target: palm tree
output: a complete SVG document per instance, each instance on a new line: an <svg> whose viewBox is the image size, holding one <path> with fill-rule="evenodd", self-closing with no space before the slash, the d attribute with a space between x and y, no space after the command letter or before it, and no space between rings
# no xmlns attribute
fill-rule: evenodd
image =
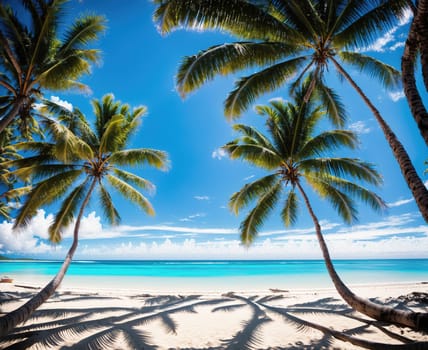
<svg viewBox="0 0 428 350"><path fill-rule="evenodd" d="M375 38L380 29L388 29L396 23L396 18L408 8L406 0L369 0L355 1L341 0L337 1L305 0L298 1L272 0L259 1L253 0L155 0L158 6L153 17L162 33L167 33L176 28L185 27L198 30L211 29L219 29L228 32L244 41L229 43L211 47L195 55L184 58L177 72L177 89L183 97L217 75L223 75L258 66L260 70L239 79L234 89L228 96L225 102L225 115L230 118L236 118L262 94L276 89L295 78L292 87L296 87L308 73L313 75L313 83L305 99L307 101L315 84L325 87L324 100L331 107L328 113L333 113L335 108L323 80L326 72L332 67L342 77L350 83L373 113L400 167L403 176L414 197L422 216L428 223L428 191L413 165L409 156L403 146L374 105L345 69L344 64L349 65L358 71L368 73L371 77L378 78L385 87L393 86L399 82L399 72L392 67L355 50L359 46L368 46Z"/></svg>
<svg viewBox="0 0 428 350"><path fill-rule="evenodd" d="M423 76L426 89L428 89L428 28L428 24L426 20L428 17L428 1L424 0L419 0L417 8L410 0L409 2L414 14L405 45L401 63L403 85L405 94L412 114L423 138L428 146L428 113L418 90L415 77L415 66L417 62L418 52L421 58Z"/></svg>
<svg viewBox="0 0 428 350"><path fill-rule="evenodd" d="M267 175L245 185L237 192L232 195L229 204L230 209L236 214L255 201L254 205L240 225L241 240L246 246L252 243L264 221L274 208L283 199L280 215L285 227L294 224L298 218L299 194L314 223L315 231L329 275L337 291L352 308L376 319L414 328L427 327L428 323L421 325L418 313L405 312L377 304L355 295L341 280L335 270L322 234L320 224L311 204L306 187L310 188L323 199L331 203L341 218L347 223L352 223L358 217L354 199L359 199L378 211L386 206L381 198L367 188L360 186L358 182L364 181L371 185L378 185L381 181L381 177L370 164L357 159L340 157L333 158L322 156L341 147L354 148L357 144L356 136L350 131L338 129L315 133L320 127L319 123L325 112L320 106L316 106L310 101L303 103L309 83L305 88L296 92L295 104L273 99L269 105L255 107L258 114L266 117L267 135L250 126L238 124L233 127L241 136L223 147L233 160L239 158L268 171ZM424 315L423 321L427 322L428 315Z"/></svg>
<svg viewBox="0 0 428 350"><path fill-rule="evenodd" d="M90 72L90 64L99 61L99 51L88 47L90 42L95 41L104 29L105 19L100 16L88 15L77 19L70 27L62 29L63 39L58 38L59 26L63 16L67 0L21 0L20 5L26 12L24 16L21 12L20 17L13 9L2 2L0 6L0 86L7 92L1 99L2 107L6 106L7 110L3 110L0 116L0 133L17 117L24 120L30 117L30 113L34 102L42 95L43 89L56 90L64 90L73 88L86 89L85 85L77 81L81 76Z"/></svg>
<svg viewBox="0 0 428 350"><path fill-rule="evenodd" d="M27 320L31 313L52 295L62 280L71 262L77 247L79 230L82 217L96 186L105 217L112 225L120 222L120 216L112 201L106 182L126 198L136 204L147 214L153 215L154 211L148 199L135 188L152 191L154 187L148 180L120 168L145 164L166 170L168 162L166 153L158 150L142 148L134 149L126 149L127 144L139 125L139 120L146 111L146 107L138 107L131 111L128 105L115 102L112 95L105 95L101 101L93 100L95 123L93 131L89 126L84 115L76 111L72 130L52 119L47 119L46 124L51 132L52 142L27 142L17 145L22 149L29 150L37 154L11 163L18 168L13 173L23 179L30 177L38 181L33 187L19 211L14 224L15 229L26 225L40 207L45 206L63 197L61 206L48 230L51 242L60 242L63 229L71 224L76 216L73 235L73 242L57 275L36 295L22 306L0 319L0 336L6 334L18 324ZM65 111L59 118L70 125L71 115ZM62 109L58 105L57 110Z"/></svg>

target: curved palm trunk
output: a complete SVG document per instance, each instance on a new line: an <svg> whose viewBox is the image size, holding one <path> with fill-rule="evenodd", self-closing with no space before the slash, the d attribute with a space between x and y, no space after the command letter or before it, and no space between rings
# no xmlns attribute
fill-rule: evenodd
<svg viewBox="0 0 428 350"><path fill-rule="evenodd" d="M424 105L416 85L415 74L415 66L418 49L418 40L416 30L417 25L414 19L411 25L405 45L404 51L401 62L402 76L404 91L412 114L416 122L421 134L427 145L428 145L428 113ZM428 71L428 62L425 62L427 66L426 68Z"/></svg>
<svg viewBox="0 0 428 350"><path fill-rule="evenodd" d="M416 24L416 28L419 47L421 55L421 62L423 78L426 90L428 90L428 21L426 20L428 17L428 0L419 0L417 3L417 8L414 20Z"/></svg>
<svg viewBox="0 0 428 350"><path fill-rule="evenodd" d="M73 242L60 269L54 278L38 293L23 305L17 309L0 318L0 337L5 336L19 324L26 321L36 309L46 301L55 291L62 281L71 262L78 245L78 234L84 210L89 201L92 192L96 184L96 180L94 180L83 202L78 215L74 229L73 238Z"/></svg>
<svg viewBox="0 0 428 350"><path fill-rule="evenodd" d="M329 275L337 291L350 307L364 314L377 320L395 324L401 326L407 326L417 330L428 330L428 313L419 313L399 310L389 307L371 302L371 301L356 295L344 284L336 272L330 257L327 245L324 240L319 222L311 206L308 198L300 183L296 183L298 188L303 197L308 210L314 223L317 237Z"/></svg>
<svg viewBox="0 0 428 350"><path fill-rule="evenodd" d="M400 167L403 176L408 186L425 221L428 223L428 190L417 173L413 165L409 156L401 143L375 107L363 92L336 60L332 59L337 69L350 83L363 99L371 110L379 124Z"/></svg>

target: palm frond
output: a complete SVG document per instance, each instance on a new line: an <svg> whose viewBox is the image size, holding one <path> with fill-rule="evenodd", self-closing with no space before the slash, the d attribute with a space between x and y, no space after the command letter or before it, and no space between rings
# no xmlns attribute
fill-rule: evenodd
<svg viewBox="0 0 428 350"><path fill-rule="evenodd" d="M227 43L211 47L206 50L202 51L196 55L185 57L179 67L177 75L177 84L178 90L183 97L190 92L195 90L208 81L213 79L217 75L225 75L254 66L262 66L274 63L290 54L294 54L300 50L293 45L275 42L237 42L233 43Z"/></svg>
<svg viewBox="0 0 428 350"><path fill-rule="evenodd" d="M53 176L35 185L29 194L27 199L21 208L19 209L17 217L14 223L14 228L20 228L26 226L39 208L52 202L57 199L68 190L69 186L73 183L82 172L82 170L73 170L65 172Z"/></svg>
<svg viewBox="0 0 428 350"><path fill-rule="evenodd" d="M357 210L354 202L351 197L346 194L345 192L341 191L329 181L330 178L326 176L318 177L314 173L314 176L305 176L306 180L315 191L323 198L327 198L333 207L346 223L351 223L357 220Z"/></svg>
<svg viewBox="0 0 428 350"><path fill-rule="evenodd" d="M288 192L284 206L281 213L281 217L285 225L286 226L290 226L296 223L297 219L298 209L298 199L294 189L293 189Z"/></svg>
<svg viewBox="0 0 428 350"><path fill-rule="evenodd" d="M344 130L332 130L330 131L322 132L309 140L304 144L299 152L299 157L304 159L310 157L319 156L329 151L333 151L338 149L344 146L346 147L353 148L357 147L358 143L357 136L352 131Z"/></svg>
<svg viewBox="0 0 428 350"><path fill-rule="evenodd" d="M398 89L401 85L401 76L400 72L393 67L382 62L374 58L357 52L342 51L337 53L342 61L353 66L357 67L361 72L366 73L372 78L376 78L386 88L391 88Z"/></svg>
<svg viewBox="0 0 428 350"><path fill-rule="evenodd" d="M232 159L242 158L244 160L250 163L268 170L272 170L277 168L281 165L282 161L281 157L272 149L261 145L248 143L244 144L237 144L232 142L222 147L223 149L227 151L231 158Z"/></svg>
<svg viewBox="0 0 428 350"><path fill-rule="evenodd" d="M119 213L115 207L113 203L112 199L109 193L101 183L99 187L100 191L100 200L104 215L106 217L110 224L115 225L119 224L121 220Z"/></svg>
<svg viewBox="0 0 428 350"><path fill-rule="evenodd" d="M235 84L235 88L228 96L225 102L225 114L227 118L234 119L240 116L257 97L264 93L270 92L278 88L295 75L298 69L309 57L302 56L272 65L247 77L240 78Z"/></svg>
<svg viewBox="0 0 428 350"><path fill-rule="evenodd" d="M341 101L339 97L334 90L325 85L324 83L320 82L316 87L317 96L320 100L326 111L326 115L335 126L343 127L345 123L348 118L347 112L344 105Z"/></svg>
<svg viewBox="0 0 428 350"><path fill-rule="evenodd" d="M154 211L149 201L139 192L134 188L125 182L116 177L112 175L106 175L107 178L111 185L119 191L124 197L137 204L149 215L154 215Z"/></svg>
<svg viewBox="0 0 428 350"><path fill-rule="evenodd" d="M251 183L244 185L241 190L237 192L232 195L229 201L229 207L232 212L237 215L241 209L249 204L253 200L258 197L260 197L270 190L274 186L278 184L279 180L277 174L273 174L264 177Z"/></svg>
<svg viewBox="0 0 428 350"><path fill-rule="evenodd" d="M240 0L171 0L163 1L155 0L159 5L155 11L154 16L154 20L158 25L158 30L162 33L167 33L178 27L185 27L197 30L215 29L224 30L244 39L261 39L274 42L298 42L301 38L301 34L283 22L281 22L262 9L249 2Z"/></svg>
<svg viewBox="0 0 428 350"><path fill-rule="evenodd" d="M302 169L306 172L310 172L317 173L321 176L328 175L326 176L332 175L340 177L343 176L349 176L361 181L365 181L371 184L378 185L382 184L382 177L375 169L371 163L364 162L358 159L346 158L313 158L311 159L302 160L299 164Z"/></svg>
<svg viewBox="0 0 428 350"><path fill-rule="evenodd" d="M148 164L162 170L168 169L169 162L168 161L168 156L166 152L153 149L146 149L131 149L118 151L113 153L109 158L109 162L116 165L129 166L134 166L139 165Z"/></svg>
<svg viewBox="0 0 428 350"><path fill-rule="evenodd" d="M143 178L129 172L116 168L113 169L114 174L123 180L127 182L131 183L139 187L144 190L148 191L149 193L153 193L155 190L155 185L149 181Z"/></svg>
<svg viewBox="0 0 428 350"><path fill-rule="evenodd" d="M254 207L242 222L240 226L240 233L241 241L244 245L249 246L254 240L258 233L258 229L261 227L268 215L272 210L274 206L279 199L281 192L281 185L279 182L274 186L272 187L266 192L262 195L260 195L255 207Z"/></svg>
<svg viewBox="0 0 428 350"><path fill-rule="evenodd" d="M87 178L82 184L78 186L70 193L68 197L63 200L61 207L57 214L55 215L53 223L48 227L49 237L50 241L54 243L59 243L62 238L62 230L67 227L71 224L74 218L75 213L82 201L86 192Z"/></svg>

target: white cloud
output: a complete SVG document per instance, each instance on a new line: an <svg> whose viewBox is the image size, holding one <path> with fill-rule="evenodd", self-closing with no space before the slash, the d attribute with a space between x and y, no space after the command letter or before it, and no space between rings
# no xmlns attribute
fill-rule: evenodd
<svg viewBox="0 0 428 350"><path fill-rule="evenodd" d="M255 177L255 175L251 175L249 176L244 178L244 181L247 181Z"/></svg>
<svg viewBox="0 0 428 350"><path fill-rule="evenodd" d="M367 134L372 130L368 127L367 127L364 121L358 121L349 125L349 129L352 131L356 132L358 134Z"/></svg>
<svg viewBox="0 0 428 350"><path fill-rule="evenodd" d="M398 207L409 203L414 201L413 197L408 199L404 199L395 201L396 202L389 203L387 204L389 208L390 207Z"/></svg>
<svg viewBox="0 0 428 350"><path fill-rule="evenodd" d="M70 111L73 111L73 105L70 103L64 100L62 100L57 96L51 96L50 100L55 103L61 106Z"/></svg>
<svg viewBox="0 0 428 350"><path fill-rule="evenodd" d="M201 217L205 217L207 215L204 213L195 213L197 214L190 215L187 217L180 219L179 220L179 221L184 222L188 222L193 221L193 219Z"/></svg>
<svg viewBox="0 0 428 350"><path fill-rule="evenodd" d="M405 95L403 91L398 91L394 92L389 92L388 94L392 101L396 102L405 97Z"/></svg>
<svg viewBox="0 0 428 350"><path fill-rule="evenodd" d="M219 159L219 160L227 156L227 152L223 149L221 148L219 148L215 150L212 153L212 158Z"/></svg>
<svg viewBox="0 0 428 350"><path fill-rule="evenodd" d="M313 227L261 231L258 238L250 248L243 247L239 240L239 232L237 228L215 228L162 225L103 227L99 217L93 212L83 218L80 236L81 243L75 259L229 259L287 259L322 258ZM386 217L382 220L353 226L346 226L342 224L326 221L321 222L322 230L333 258L428 257L428 226L421 222L420 215L412 213ZM41 209L28 228L19 234L13 233L11 229L12 224L5 222L0 225L0 254L14 254L24 256L63 258L69 243L69 239L59 246L52 246L46 243L48 225L52 219L52 215L48 215ZM71 234L71 229L65 234L68 238ZM205 215L199 213L191 216L196 217Z"/></svg>
<svg viewBox="0 0 428 350"><path fill-rule="evenodd" d="M360 52L366 52L371 51L378 52L393 51L400 47L404 46L404 42L400 41L401 42L395 42L396 38L395 34L399 28L409 23L413 15L411 10L406 10L403 14L399 21L398 25L394 27L376 40L373 44L365 48L359 49Z"/></svg>
<svg viewBox="0 0 428 350"><path fill-rule="evenodd" d="M390 51L395 51L397 49L405 46L405 42L398 42L396 43L389 48Z"/></svg>
<svg viewBox="0 0 428 350"><path fill-rule="evenodd" d="M194 199L199 200L208 200L211 198L208 196L194 196Z"/></svg>

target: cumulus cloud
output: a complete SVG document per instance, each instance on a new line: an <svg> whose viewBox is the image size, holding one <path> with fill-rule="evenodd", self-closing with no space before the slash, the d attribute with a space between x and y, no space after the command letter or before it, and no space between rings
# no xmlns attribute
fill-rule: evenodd
<svg viewBox="0 0 428 350"><path fill-rule="evenodd" d="M389 92L388 94L390 98L393 102L396 102L405 97L405 95L403 91L397 91L395 92Z"/></svg>
<svg viewBox="0 0 428 350"><path fill-rule="evenodd" d="M221 148L219 148L215 150L212 153L212 158L219 159L219 160L227 156L227 152L223 149Z"/></svg>
<svg viewBox="0 0 428 350"><path fill-rule="evenodd" d="M50 100L55 103L61 106L70 111L73 111L73 105L67 101L63 100L62 100L57 96L51 96Z"/></svg>
<svg viewBox="0 0 428 350"><path fill-rule="evenodd" d="M240 244L238 228L215 228L162 225L133 226L123 225L113 228L103 226L99 217L93 212L83 218L81 234L81 243L75 259L230 259L287 259L322 258L313 226L289 229L267 230L260 232L259 237L249 249ZM409 213L400 215L386 217L382 220L351 226L328 221L321 221L322 230L333 258L428 257L428 227L423 223L417 213ZM53 217L40 210L29 227L19 234L12 233L12 223L0 223L0 254L12 254L16 255L55 258L62 258L68 248L69 239L59 246L53 246L47 243L47 228ZM198 217L204 215L199 213L188 217ZM66 236L70 237L71 231L67 231Z"/></svg>
<svg viewBox="0 0 428 350"><path fill-rule="evenodd" d="M358 134L366 134L370 133L371 129L370 128L366 126L365 122L361 121L357 121L349 125L349 129L353 131Z"/></svg>

